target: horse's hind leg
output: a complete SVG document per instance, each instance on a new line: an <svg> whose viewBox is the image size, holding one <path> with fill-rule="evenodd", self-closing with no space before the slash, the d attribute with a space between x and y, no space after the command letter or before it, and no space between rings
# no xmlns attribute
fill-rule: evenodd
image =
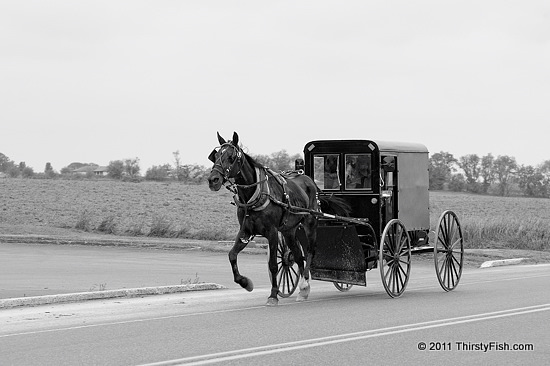
<svg viewBox="0 0 550 366"><path fill-rule="evenodd" d="M278 232L276 228L274 228L268 233L267 237L269 244L269 251L268 266L271 283L272 287L270 296L268 298L266 305L271 306L278 305L278 287L277 280L278 266L277 261L278 239Z"/></svg>
<svg viewBox="0 0 550 366"><path fill-rule="evenodd" d="M305 252L305 266L301 277L299 286L300 290L297 301L302 301L307 300L310 292L310 269L313 257L315 252L316 234L316 222L314 218L306 222L304 227L305 231L305 236L307 239L307 244Z"/></svg>
<svg viewBox="0 0 550 366"><path fill-rule="evenodd" d="M298 285L299 289L299 293L296 301L303 301L307 300L310 292L309 275L305 275L309 270L304 267L305 258L304 255L307 255L309 246L308 240L306 235L302 226L300 226L296 231L296 236L292 239L293 245L293 252L295 260L298 264L299 268L299 281Z"/></svg>
<svg viewBox="0 0 550 366"><path fill-rule="evenodd" d="M240 274L238 269L237 260L238 255L247 245L251 236L249 234L248 236L241 230L238 234L234 245L228 254L234 278L234 282L238 283L242 287L248 291L252 291L254 287L252 281L248 278Z"/></svg>

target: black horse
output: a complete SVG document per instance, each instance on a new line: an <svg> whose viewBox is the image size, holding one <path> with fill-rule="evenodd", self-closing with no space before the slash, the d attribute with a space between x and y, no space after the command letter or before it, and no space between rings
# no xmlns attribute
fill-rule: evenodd
<svg viewBox="0 0 550 366"><path fill-rule="evenodd" d="M269 241L268 264L271 282L271 292L266 305L278 305L277 262L278 232L282 234L298 265L300 276L298 301L306 300L310 292L309 277L309 270L315 250L317 219L306 211L319 213L321 206L325 212L345 216L348 208L343 201L333 198L319 198L319 189L310 177L300 172L296 172L284 174L275 172L259 164L242 150L239 145L239 137L235 131L232 140L227 141L217 133L220 146L212 152L209 158L214 164L208 179L209 187L212 191L217 191L228 181L230 190L235 193L234 199L237 206L237 214L240 226L234 245L229 253L229 260L233 271L234 281L247 290L253 291L253 282L238 272L237 257L255 235L261 235ZM303 228L308 242L296 241L296 232L299 227ZM305 210L296 210L291 207L297 207Z"/></svg>

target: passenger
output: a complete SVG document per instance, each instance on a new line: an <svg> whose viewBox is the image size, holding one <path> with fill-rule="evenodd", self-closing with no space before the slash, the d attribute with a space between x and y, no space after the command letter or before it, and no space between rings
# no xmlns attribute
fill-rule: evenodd
<svg viewBox="0 0 550 366"><path fill-rule="evenodd" d="M349 189L359 189L363 188L370 189L371 185L370 156L358 156L354 162L351 158L346 165L346 187Z"/></svg>
<svg viewBox="0 0 550 366"><path fill-rule="evenodd" d="M337 189L340 187L340 183L338 173L338 155L328 155L325 162L324 171L324 189Z"/></svg>

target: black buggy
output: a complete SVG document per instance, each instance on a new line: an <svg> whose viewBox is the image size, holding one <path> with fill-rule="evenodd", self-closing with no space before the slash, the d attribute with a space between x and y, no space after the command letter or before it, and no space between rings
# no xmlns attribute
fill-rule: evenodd
<svg viewBox="0 0 550 366"><path fill-rule="evenodd" d="M428 150L423 144L387 142L368 140L325 140L308 142L304 147L304 159L296 160L296 168L304 170L305 174L312 178L321 190L320 195L334 195L346 201L351 208L350 218L319 213L316 250L311 266L311 278L331 282L341 291L347 291L354 285L366 285L366 272L379 268L384 288L390 297L398 297L403 294L409 280L412 254L433 251L436 274L441 287L446 291L451 291L458 285L462 272L464 252L462 230L456 214L449 210L442 213L436 225L434 235L430 235L430 222L428 180ZM298 268L289 249L280 234L278 252L278 277L279 295L285 297L292 295L298 284ZM297 230L297 240L308 240Z"/></svg>

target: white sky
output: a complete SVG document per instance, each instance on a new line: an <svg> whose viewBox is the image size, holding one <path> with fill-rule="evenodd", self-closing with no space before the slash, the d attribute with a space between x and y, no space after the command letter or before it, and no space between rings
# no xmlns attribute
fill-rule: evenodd
<svg viewBox="0 0 550 366"><path fill-rule="evenodd" d="M285 149L290 154L300 153L309 140L354 138L421 142L432 152L448 151L457 157L472 153L514 156L519 163L536 165L550 158L548 143L550 114L550 2L546 0L430 1L349 1L260 1L161 1L84 1L52 0L48 1L2 0L0 4L0 151L17 163L21 161L41 172L49 161L57 171L75 161L106 165L112 160L139 157L143 173L150 166L173 162L172 153L179 149L183 162L210 166L207 156L217 143L216 132L229 139L235 130L251 154L269 154Z"/></svg>

